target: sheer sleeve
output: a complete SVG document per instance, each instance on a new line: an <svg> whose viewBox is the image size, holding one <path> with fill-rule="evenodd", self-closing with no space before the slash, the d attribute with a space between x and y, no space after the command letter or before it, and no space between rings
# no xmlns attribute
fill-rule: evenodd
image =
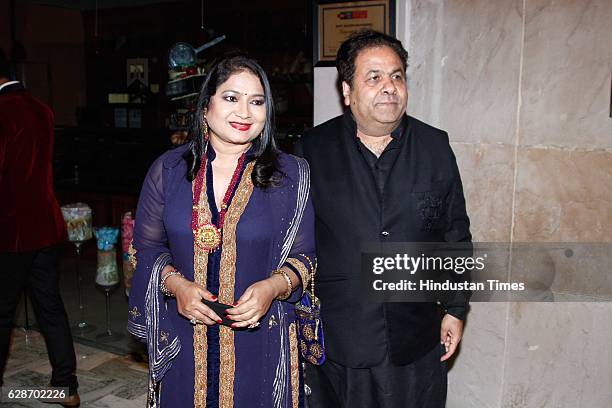
<svg viewBox="0 0 612 408"><path fill-rule="evenodd" d="M164 187L165 173L164 160L167 156L163 155L150 168L145 179L137 207L134 231L133 246L135 250L136 268L130 293L128 324L128 331L138 337L146 341L149 358L150 387L161 380L180 351L181 346L167 308L163 306L166 299L159 289L159 283L161 272L165 266L172 263L172 258L168 245L163 219L165 200Z"/></svg>
<svg viewBox="0 0 612 408"><path fill-rule="evenodd" d="M314 230L314 211L310 195L306 203L300 225L287 259L283 265L293 270L300 279L301 289L295 290L287 300L289 302L295 302L300 299L310 280L310 276L315 273L316 267L315 239Z"/></svg>
<svg viewBox="0 0 612 408"><path fill-rule="evenodd" d="M165 202L163 180L162 174L163 166L162 160L157 160L151 167L145 179L138 203L134 233L134 246L137 251L152 251L155 253L169 253L165 228L163 222L163 214Z"/></svg>
<svg viewBox="0 0 612 408"><path fill-rule="evenodd" d="M155 269L159 271L173 261L168 248L166 232L163 222L164 202L163 169L163 156L152 165L147 174L140 195L137 208L134 228L133 245L136 261L136 269L133 279L133 284L130 294L130 312L128 320L128 330L137 337L146 338L146 325L145 300L149 284L156 284L150 280Z"/></svg>

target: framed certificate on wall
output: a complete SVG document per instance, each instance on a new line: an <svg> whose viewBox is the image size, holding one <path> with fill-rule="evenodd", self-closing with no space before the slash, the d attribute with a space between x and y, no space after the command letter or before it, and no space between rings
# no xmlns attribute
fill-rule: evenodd
<svg viewBox="0 0 612 408"><path fill-rule="evenodd" d="M340 45L351 33L364 29L371 29L395 36L395 0L333 1L319 0L314 2L315 9L313 13L314 24L313 31L314 42L313 47L313 61L316 66L334 66L336 54Z"/></svg>

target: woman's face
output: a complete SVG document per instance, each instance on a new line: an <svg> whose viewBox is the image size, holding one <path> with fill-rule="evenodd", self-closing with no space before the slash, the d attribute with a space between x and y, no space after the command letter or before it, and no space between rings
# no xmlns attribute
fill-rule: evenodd
<svg viewBox="0 0 612 408"><path fill-rule="evenodd" d="M260 134L264 127L266 116L266 110L264 92L261 82L258 77L248 70L244 70L233 74L223 83L218 87L216 93L210 99L206 116L209 128L210 139L216 142L234 145L243 145L248 144Z"/></svg>

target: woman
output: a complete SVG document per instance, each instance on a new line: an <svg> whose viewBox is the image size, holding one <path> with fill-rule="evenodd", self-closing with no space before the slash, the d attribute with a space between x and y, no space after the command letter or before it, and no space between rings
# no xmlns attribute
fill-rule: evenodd
<svg viewBox="0 0 612 408"><path fill-rule="evenodd" d="M146 177L139 200L134 235L134 246L137 265L130 300L128 330L148 342L150 379L149 405L167 407L300 407L303 401L293 307L314 268L314 214L309 198L309 170L304 160L277 151L273 137L273 103L268 79L259 64L245 57L232 57L221 60L213 66L201 90L190 143L166 153L154 162ZM202 301L230 305L226 312L232 326L221 325L223 312L216 313Z"/></svg>

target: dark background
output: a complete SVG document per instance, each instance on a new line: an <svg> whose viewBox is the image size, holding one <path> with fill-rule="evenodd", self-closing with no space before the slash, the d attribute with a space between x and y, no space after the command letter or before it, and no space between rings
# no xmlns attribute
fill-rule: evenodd
<svg viewBox="0 0 612 408"><path fill-rule="evenodd" d="M94 226L118 225L123 212L135 208L140 187L151 161L171 147L169 117L179 106L165 95L168 78L167 58L169 49L176 42L186 42L196 47L220 35L227 35L225 41L199 54L201 65L207 65L224 52L241 51L257 59L267 72L273 89L277 113L277 138L282 149L291 151L293 140L312 124L312 5L310 0L244 0L204 1L204 29L201 28L201 0L177 1L141 0L0 0L0 46L15 64L17 77L37 96L53 108L56 120L56 140L54 164L55 184L60 204L81 201L88 203L94 211ZM126 59L147 58L149 89L142 90L143 101L117 105L108 103L108 93L138 93L127 88ZM114 110L119 107L141 112L140 128L117 128Z"/></svg>

